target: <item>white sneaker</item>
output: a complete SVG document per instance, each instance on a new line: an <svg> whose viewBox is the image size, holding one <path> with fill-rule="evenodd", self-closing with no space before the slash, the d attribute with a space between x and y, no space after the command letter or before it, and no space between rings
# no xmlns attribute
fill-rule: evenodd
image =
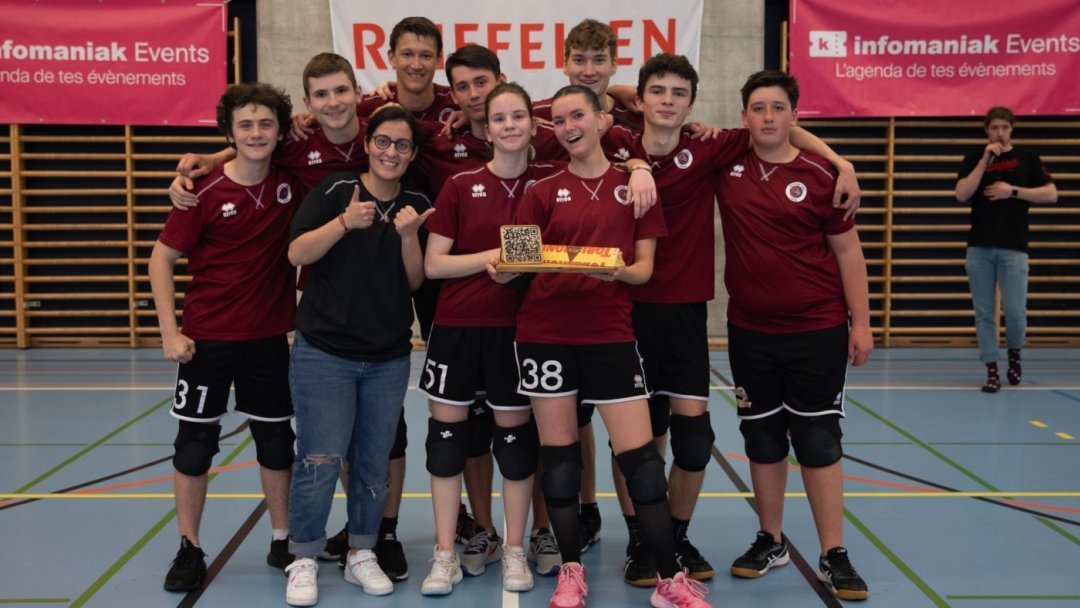
<svg viewBox="0 0 1080 608"><path fill-rule="evenodd" d="M561 555L553 533L546 526L534 531L530 537L528 559L535 562L537 574L544 576L553 576L557 574L562 563Z"/></svg>
<svg viewBox="0 0 1080 608"><path fill-rule="evenodd" d="M497 562L502 556L500 537L495 533L480 529L468 542L461 557L461 566L465 573L471 576L479 576L485 572L487 564Z"/></svg>
<svg viewBox="0 0 1080 608"><path fill-rule="evenodd" d="M527 563L525 548L503 545L502 567L503 571L503 587L505 591L515 592L530 591L534 585L534 580Z"/></svg>
<svg viewBox="0 0 1080 608"><path fill-rule="evenodd" d="M454 585L462 581L463 575L459 558L456 551L440 551L437 545L434 550L433 564L431 571L423 581L421 591L423 595L446 595L451 593Z"/></svg>
<svg viewBox="0 0 1080 608"><path fill-rule="evenodd" d="M380 567L375 554L372 550L359 550L348 554L344 577L347 582L362 587L365 593L376 596L387 595L393 591L393 584Z"/></svg>
<svg viewBox="0 0 1080 608"><path fill-rule="evenodd" d="M310 558L301 558L286 566L284 570L287 577L286 598L286 603L292 606L314 606L318 600L317 574L318 568L316 561Z"/></svg>

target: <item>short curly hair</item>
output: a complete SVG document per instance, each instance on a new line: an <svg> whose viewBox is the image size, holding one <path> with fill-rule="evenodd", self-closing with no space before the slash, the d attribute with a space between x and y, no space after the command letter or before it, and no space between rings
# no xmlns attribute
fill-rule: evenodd
<svg viewBox="0 0 1080 608"><path fill-rule="evenodd" d="M284 135L291 122L292 108L290 97L283 90L267 84L257 83L236 84L229 86L220 99L216 109L216 118L219 131L229 140L230 144L235 147L232 135L233 115L236 109L252 104L265 106L273 112L277 120L279 129L279 138Z"/></svg>

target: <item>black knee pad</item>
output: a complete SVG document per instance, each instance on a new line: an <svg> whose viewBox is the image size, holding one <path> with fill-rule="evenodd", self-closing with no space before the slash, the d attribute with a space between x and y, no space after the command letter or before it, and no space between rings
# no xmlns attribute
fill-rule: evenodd
<svg viewBox="0 0 1080 608"><path fill-rule="evenodd" d="M519 426L506 428L496 425L494 431L493 454L498 463L500 472L505 479L513 481L518 481L526 479L536 471L539 457L539 441L538 432L534 420L530 419L528 422Z"/></svg>
<svg viewBox="0 0 1080 608"><path fill-rule="evenodd" d="M470 407L468 419L469 427L469 433L467 451L468 458L475 458L488 454L491 450L493 435L493 417L490 409L483 399L477 399Z"/></svg>
<svg viewBox="0 0 1080 608"><path fill-rule="evenodd" d="M579 442L566 446L540 446L539 450L540 460L543 465L544 469L541 479L541 484L546 504L555 508L567 507L576 503L580 491L582 463L581 450L581 444Z"/></svg>
<svg viewBox="0 0 1080 608"><path fill-rule="evenodd" d="M292 466L295 458L294 444L296 436L289 421L280 421L270 422L266 421L250 420L249 426L256 448L257 460L262 467L276 471L288 469Z"/></svg>
<svg viewBox="0 0 1080 608"><path fill-rule="evenodd" d="M638 448L624 452L615 456L620 470L626 479L628 495L633 503L643 505L657 504L667 499L667 483L665 471L665 464L653 440Z"/></svg>
<svg viewBox="0 0 1080 608"><path fill-rule="evenodd" d="M838 415L834 414L810 417L795 416L790 423L791 443L797 459L802 467L817 468L829 466L840 460L842 456L842 447L841 442L842 434Z"/></svg>
<svg viewBox="0 0 1080 608"><path fill-rule="evenodd" d="M428 425L428 433L425 444L427 456L426 467L430 474L437 477L453 477L463 472L465 466L469 436L468 422L448 423L438 421L433 418L429 418Z"/></svg>
<svg viewBox="0 0 1080 608"><path fill-rule="evenodd" d="M672 423L671 417L670 398L666 395L655 395L648 400L650 419L653 438L661 437L667 434L669 428Z"/></svg>
<svg viewBox="0 0 1080 608"><path fill-rule="evenodd" d="M751 461L760 464L771 464L783 460L788 456L789 444L785 415L774 414L761 419L743 420L740 424L740 431L743 435L746 454Z"/></svg>
<svg viewBox="0 0 1080 608"><path fill-rule="evenodd" d="M595 408L595 404L583 404L579 402L576 410L577 414L577 426L579 429L591 424Z"/></svg>
<svg viewBox="0 0 1080 608"><path fill-rule="evenodd" d="M682 470L690 472L696 472L704 470L709 462L715 437L711 424L710 412L706 412L698 416L671 415L671 447L674 464Z"/></svg>
<svg viewBox="0 0 1080 608"><path fill-rule="evenodd" d="M221 426L217 424L198 423L180 419L178 432L174 442L174 450L173 463L175 469L186 476L201 476L207 473L211 467L213 456L219 452L219 439L221 431Z"/></svg>
<svg viewBox="0 0 1080 608"><path fill-rule="evenodd" d="M407 427L403 411L396 430L395 442L390 452L389 459L394 460L405 457L408 443L407 438Z"/></svg>

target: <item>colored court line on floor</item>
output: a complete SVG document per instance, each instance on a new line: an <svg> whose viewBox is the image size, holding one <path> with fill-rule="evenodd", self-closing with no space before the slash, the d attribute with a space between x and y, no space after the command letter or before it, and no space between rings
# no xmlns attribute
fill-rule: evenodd
<svg viewBox="0 0 1080 608"><path fill-rule="evenodd" d="M967 600L978 601L1080 601L1080 595L947 595L946 598L950 600L961 601Z"/></svg>
<svg viewBox="0 0 1080 608"><path fill-rule="evenodd" d="M1055 388L1050 391L1058 395L1074 401L1080 401L1080 396L1073 395L1063 391L1068 390L1079 390L1075 389Z"/></svg>
<svg viewBox="0 0 1080 608"><path fill-rule="evenodd" d="M918 438L913 434L847 394L845 399L870 416L911 441L941 461L988 490L994 492L1001 492L1001 490L958 463L932 447L926 442ZM1070 533L1046 518L1033 513L1032 516L1040 523L1074 544L1080 547L1080 538ZM1016 496L1014 493L1007 496Z"/></svg>
<svg viewBox="0 0 1080 608"><path fill-rule="evenodd" d="M176 516L176 511L175 507L167 513L139 539L93 583L71 603L70 608L79 608L87 603L106 583ZM228 466L253 440L249 434L244 440L240 442L234 450L228 454L222 462L222 466ZM208 480L208 485L216 478L217 474L212 474ZM171 401L171 397L166 401Z"/></svg>
<svg viewBox="0 0 1080 608"><path fill-rule="evenodd" d="M70 601L70 598L0 598L0 604L65 604Z"/></svg>
<svg viewBox="0 0 1080 608"><path fill-rule="evenodd" d="M81 458L109 440L158 410L167 403L171 402L174 398L170 396L163 400L86 447L23 486L15 490L16 494L25 492Z"/></svg>

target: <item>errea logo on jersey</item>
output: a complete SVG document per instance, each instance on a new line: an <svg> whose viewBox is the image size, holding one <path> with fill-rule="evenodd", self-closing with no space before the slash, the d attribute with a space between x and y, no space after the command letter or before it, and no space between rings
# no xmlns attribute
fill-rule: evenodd
<svg viewBox="0 0 1080 608"><path fill-rule="evenodd" d="M625 148L621 148L613 155L617 158L624 161L630 158L630 152Z"/></svg>
<svg viewBox="0 0 1080 608"><path fill-rule="evenodd" d="M739 178L742 177L745 170L744 166L740 164L736 164L732 166L731 171L729 175L733 177Z"/></svg>
<svg viewBox="0 0 1080 608"><path fill-rule="evenodd" d="M485 186L481 184L474 184L471 189L473 198L482 198L486 196Z"/></svg>
<svg viewBox="0 0 1080 608"><path fill-rule="evenodd" d="M318 165L322 163L321 152L315 150L308 153L308 166Z"/></svg>
<svg viewBox="0 0 1080 608"><path fill-rule="evenodd" d="M230 217L234 216L238 213L235 204L231 202L229 202L222 205L221 209L223 217Z"/></svg>
<svg viewBox="0 0 1080 608"><path fill-rule="evenodd" d="M459 143L454 146L454 158L468 158L468 153L467 148L464 143Z"/></svg>
<svg viewBox="0 0 1080 608"><path fill-rule="evenodd" d="M556 193L556 203L563 203L571 201L571 197L569 189L563 188L559 188Z"/></svg>

